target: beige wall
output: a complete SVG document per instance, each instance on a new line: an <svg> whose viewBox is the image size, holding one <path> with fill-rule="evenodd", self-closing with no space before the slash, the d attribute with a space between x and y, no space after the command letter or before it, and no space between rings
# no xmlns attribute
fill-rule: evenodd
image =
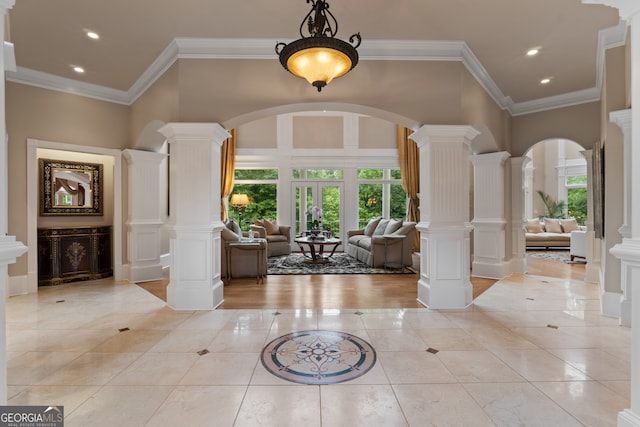
<svg viewBox="0 0 640 427"><path fill-rule="evenodd" d="M295 116L293 119L293 148L298 149L342 149L344 144L343 118L339 116L321 117L315 117Z"/></svg>
<svg viewBox="0 0 640 427"><path fill-rule="evenodd" d="M585 104L513 117L512 122L512 156L517 157L521 156L532 146L536 143L547 139L562 138L573 140L587 149L592 148L593 142L599 139L601 126L600 119L600 102Z"/></svg>
<svg viewBox="0 0 640 427"><path fill-rule="evenodd" d="M237 143L237 148L248 149L254 148L269 149L273 149L277 148L277 117L274 116L263 119L252 121L238 127L236 135Z"/></svg>
<svg viewBox="0 0 640 427"><path fill-rule="evenodd" d="M129 120L129 109L125 106L49 90L8 82L6 86L6 117L8 140L9 188L8 202L10 207L8 216L9 232L23 242L27 242L27 174L38 174L37 170L27 171L27 139L31 138L55 142L105 148L126 148L128 140ZM15 264L9 266L10 275L27 274L27 256L21 256Z"/></svg>
<svg viewBox="0 0 640 427"><path fill-rule="evenodd" d="M375 118L369 117L359 117L359 138L358 147L368 149L397 149L397 129L396 124Z"/></svg>

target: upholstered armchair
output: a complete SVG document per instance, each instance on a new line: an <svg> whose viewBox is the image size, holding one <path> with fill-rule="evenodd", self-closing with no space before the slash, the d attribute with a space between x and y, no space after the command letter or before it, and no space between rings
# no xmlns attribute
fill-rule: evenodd
<svg viewBox="0 0 640 427"><path fill-rule="evenodd" d="M228 221L223 229L221 233L221 270L222 278L228 278L227 268L230 267L234 277L248 277L265 276L267 273L267 268L266 251L262 250L234 250L229 264L227 258L226 242L235 241L248 237L247 233L241 231L239 226L233 221ZM257 257L263 257L260 261ZM259 267L262 271L257 271Z"/></svg>
<svg viewBox="0 0 640 427"><path fill-rule="evenodd" d="M272 256L287 255L291 253L291 226L285 225L279 225L275 220L265 219L263 220L254 220L254 224L250 226L250 230L257 234L255 237L263 238L267 240L267 256Z"/></svg>

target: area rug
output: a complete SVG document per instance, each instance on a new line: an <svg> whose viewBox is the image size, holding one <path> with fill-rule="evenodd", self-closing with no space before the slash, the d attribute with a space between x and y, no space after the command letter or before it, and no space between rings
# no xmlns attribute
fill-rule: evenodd
<svg viewBox="0 0 640 427"><path fill-rule="evenodd" d="M268 275L285 275L289 274L294 275L323 274L416 274L408 268L400 269L393 269L373 268L344 253L336 253L330 258L330 262L323 264L310 264L304 263L305 257L299 253L294 253L287 256L269 257L267 266L268 270Z"/></svg>
<svg viewBox="0 0 640 427"><path fill-rule="evenodd" d="M544 259L550 261L560 262L565 263L584 263L587 261L581 258L576 258L571 262L569 250L549 250L547 251L526 251L526 255L532 257Z"/></svg>

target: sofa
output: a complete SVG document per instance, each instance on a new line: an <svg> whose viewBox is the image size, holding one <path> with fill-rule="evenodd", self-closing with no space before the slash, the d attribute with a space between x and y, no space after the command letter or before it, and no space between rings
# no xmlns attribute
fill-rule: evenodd
<svg viewBox="0 0 640 427"><path fill-rule="evenodd" d="M288 255L291 253L291 226L285 225L279 225L274 219L255 219L253 225L250 226L250 230L254 232L256 237L267 239L267 256L269 257L273 256Z"/></svg>
<svg viewBox="0 0 640 427"><path fill-rule="evenodd" d="M526 222L525 227L525 239L527 248L531 248L535 247L548 249L552 247L570 247L571 243L571 232L585 230L585 227L578 225L575 218L563 219L545 218L541 220L537 219L531 219Z"/></svg>
<svg viewBox="0 0 640 427"><path fill-rule="evenodd" d="M351 230L347 232L347 241L345 250L347 254L372 267L380 268L382 267L401 268L413 265L412 252L416 223L390 219L376 218L369 221L365 228L357 230Z"/></svg>

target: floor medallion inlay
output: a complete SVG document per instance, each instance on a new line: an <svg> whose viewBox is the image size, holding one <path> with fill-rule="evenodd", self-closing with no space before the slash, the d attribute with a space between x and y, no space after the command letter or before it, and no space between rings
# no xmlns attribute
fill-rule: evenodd
<svg viewBox="0 0 640 427"><path fill-rule="evenodd" d="M352 380L363 375L371 369L376 363L376 352L370 344L361 338L344 332L321 330L311 330L291 333L277 338L266 345L261 354L262 365L272 374L283 379L296 383L322 385L339 383Z"/></svg>

